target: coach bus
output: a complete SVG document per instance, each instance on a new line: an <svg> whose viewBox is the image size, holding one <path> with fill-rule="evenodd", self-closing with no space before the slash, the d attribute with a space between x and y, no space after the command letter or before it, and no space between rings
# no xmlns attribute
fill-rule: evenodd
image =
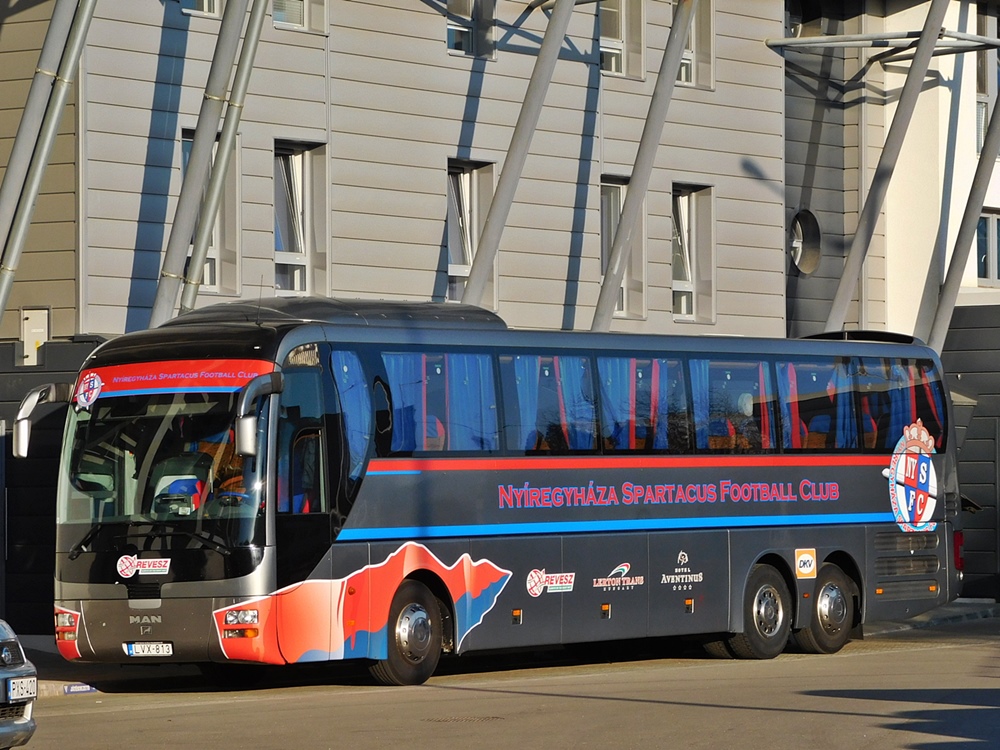
<svg viewBox="0 0 1000 750"><path fill-rule="evenodd" d="M869 620L911 616L956 598L961 575L960 507L948 396L934 351L910 340L780 340L511 330L493 313L462 305L291 298L215 305L103 344L86 361L75 383L40 387L24 397L15 426L15 454L26 455L33 407L45 402L69 402L58 485L55 578L55 637L65 658L109 662L299 663L359 658L369 660L373 677L386 684L420 684L432 675L443 653L679 635L697 636L717 656L766 659L794 646L815 653L835 653Z"/></svg>

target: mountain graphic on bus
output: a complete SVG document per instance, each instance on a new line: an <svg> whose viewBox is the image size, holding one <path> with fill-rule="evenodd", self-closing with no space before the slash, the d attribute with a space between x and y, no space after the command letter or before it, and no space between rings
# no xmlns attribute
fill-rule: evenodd
<svg viewBox="0 0 1000 750"><path fill-rule="evenodd" d="M444 584L454 605L455 650L460 650L462 642L492 608L512 574L488 560L473 561L468 553L462 555L451 565L447 565L422 544L407 542L380 563L367 566L343 578L330 580L312 579L284 588L265 598L243 603L238 608L254 607L261 610L261 637L257 639L222 639L223 649L229 659L275 663L311 662L355 658L384 659L388 653L388 623L391 601L402 581L416 572L423 571L437 576ZM215 612L217 627L222 628L223 609Z"/></svg>

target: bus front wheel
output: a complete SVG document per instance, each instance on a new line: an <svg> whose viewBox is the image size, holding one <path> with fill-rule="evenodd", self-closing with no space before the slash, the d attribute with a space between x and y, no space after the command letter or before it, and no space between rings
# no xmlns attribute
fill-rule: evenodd
<svg viewBox="0 0 1000 750"><path fill-rule="evenodd" d="M817 575L815 591L812 601L812 614L810 626L796 631L794 635L795 642L806 652L818 654L832 654L840 650L849 640L854 618L854 603L851 583L846 574L835 564L827 563L822 565Z"/></svg>
<svg viewBox="0 0 1000 750"><path fill-rule="evenodd" d="M418 581L408 580L403 582L395 594L390 606L388 625L388 657L377 662L369 669L375 679L384 685L416 685L424 683L434 672L440 658L442 647L441 609L437 600L427 587Z"/></svg>
<svg viewBox="0 0 1000 750"><path fill-rule="evenodd" d="M768 565L756 565L750 574L744 594L744 631L731 636L728 641L729 649L735 657L747 659L771 659L782 653L788 642L791 628L791 604L789 590L783 578L776 569Z"/></svg>

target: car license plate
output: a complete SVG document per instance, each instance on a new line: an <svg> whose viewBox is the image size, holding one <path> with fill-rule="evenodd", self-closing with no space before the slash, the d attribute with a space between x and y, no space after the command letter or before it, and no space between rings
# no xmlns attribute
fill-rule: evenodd
<svg viewBox="0 0 1000 750"><path fill-rule="evenodd" d="M37 678L33 677L11 678L7 679L7 698L8 702L12 702L28 700L36 698L37 694Z"/></svg>
<svg viewBox="0 0 1000 750"><path fill-rule="evenodd" d="M173 656L173 647L171 642L130 642L124 644L126 654L131 657L148 657Z"/></svg>

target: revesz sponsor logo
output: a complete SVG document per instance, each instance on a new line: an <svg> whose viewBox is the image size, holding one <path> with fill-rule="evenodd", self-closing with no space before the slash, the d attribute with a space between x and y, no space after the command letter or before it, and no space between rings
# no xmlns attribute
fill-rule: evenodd
<svg viewBox="0 0 1000 750"><path fill-rule="evenodd" d="M632 576L628 575L632 566L626 562L619 565L606 577L593 579L593 587L608 590L630 590L645 583L644 576Z"/></svg>
<svg viewBox="0 0 1000 750"><path fill-rule="evenodd" d="M170 562L170 558L140 559L133 555L123 555L117 562L117 572L123 578L130 578L137 574L144 575L164 575L169 572Z"/></svg>
<svg viewBox="0 0 1000 750"><path fill-rule="evenodd" d="M526 588L529 595L536 598L547 591L551 593L572 591L575 580L575 573L548 573L543 569L533 569L528 575L526 581Z"/></svg>

